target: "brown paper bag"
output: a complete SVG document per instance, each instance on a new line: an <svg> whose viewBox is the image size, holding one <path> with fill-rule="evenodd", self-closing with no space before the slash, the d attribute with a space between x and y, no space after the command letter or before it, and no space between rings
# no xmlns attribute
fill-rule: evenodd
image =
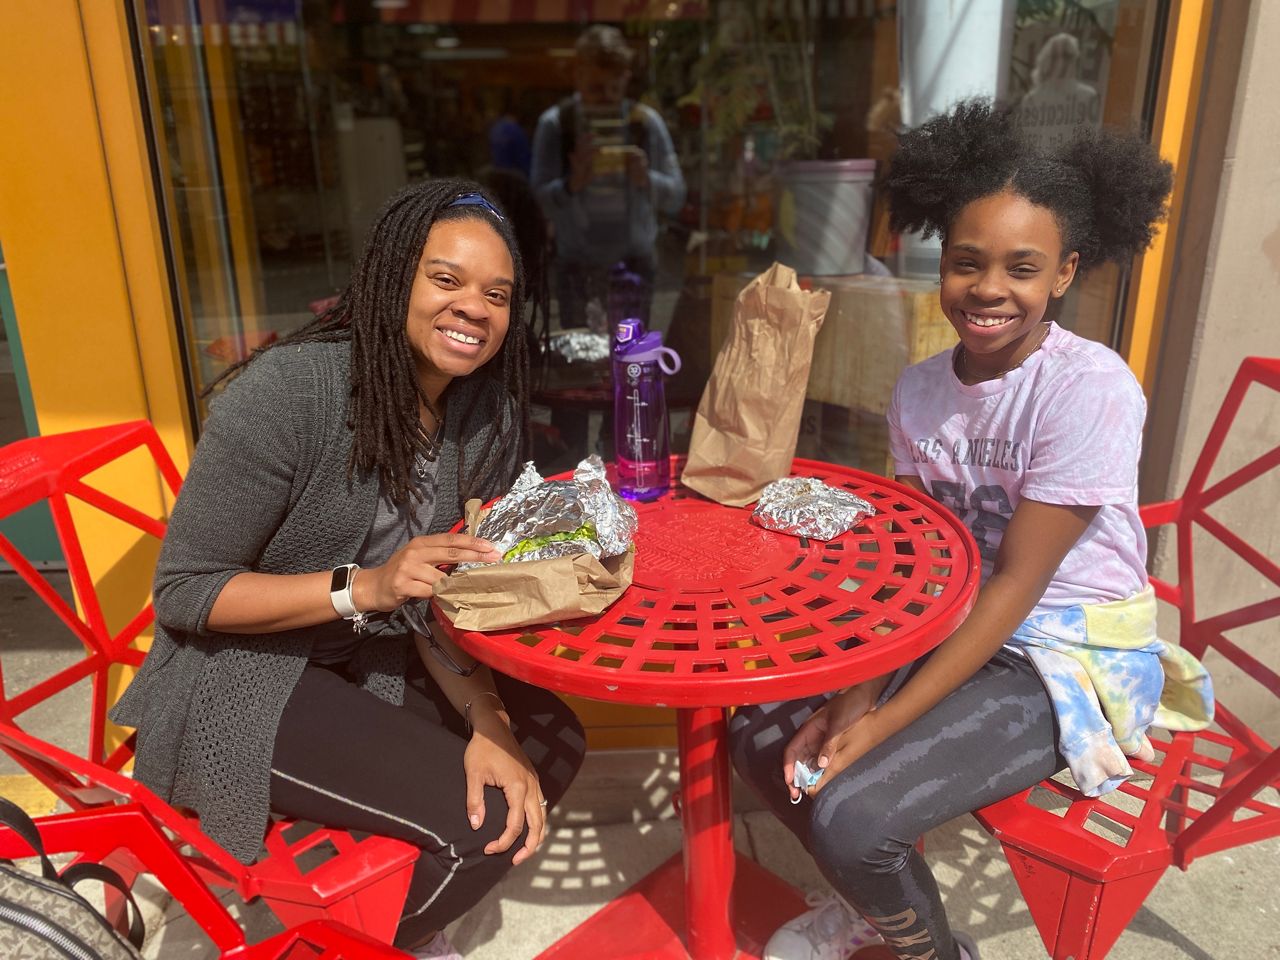
<svg viewBox="0 0 1280 960"><path fill-rule="evenodd" d="M681 478L684 485L725 505L742 506L755 501L765 485L789 474L797 440L815 340L830 301L829 291L802 291L792 268L776 263L748 284L737 297L731 330L718 355L695 416L688 460Z"/></svg>
<svg viewBox="0 0 1280 960"><path fill-rule="evenodd" d="M484 631L505 629L586 617L600 613L617 600L632 582L634 552L633 548L623 555L599 560L587 553L544 560L486 565L452 573L435 586L434 597L441 612L459 629ZM481 518L477 499L466 504L467 530L472 533Z"/></svg>
<svg viewBox="0 0 1280 960"><path fill-rule="evenodd" d="M497 630L585 617L600 613L621 596L632 580L634 550L623 555L599 560L586 553L545 560L488 565L452 574L438 583L434 595L441 612L459 629L484 631Z"/></svg>

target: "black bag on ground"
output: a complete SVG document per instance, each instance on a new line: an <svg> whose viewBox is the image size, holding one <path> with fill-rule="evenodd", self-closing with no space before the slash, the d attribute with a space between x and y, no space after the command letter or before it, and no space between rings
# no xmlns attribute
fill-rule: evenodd
<svg viewBox="0 0 1280 960"><path fill-rule="evenodd" d="M8 860L0 859L0 957L8 960L140 960L144 931L138 906L119 875L97 863L72 864L60 876L45 853L37 827L23 810L7 799L0 797L0 823L13 829L25 840L40 861L41 875L22 870ZM133 909L128 939L120 935L74 887L78 882L88 879L100 881L122 892Z"/></svg>

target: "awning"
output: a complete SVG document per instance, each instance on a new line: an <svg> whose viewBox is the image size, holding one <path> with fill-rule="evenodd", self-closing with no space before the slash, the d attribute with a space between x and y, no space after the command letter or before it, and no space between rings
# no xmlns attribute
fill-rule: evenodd
<svg viewBox="0 0 1280 960"><path fill-rule="evenodd" d="M381 22L400 24L425 23L479 23L568 22L572 23L617 22L628 20L671 20L704 19L709 15L709 0L405 0L404 6L336 3L333 15L335 22L343 22L356 17L363 19L366 10Z"/></svg>

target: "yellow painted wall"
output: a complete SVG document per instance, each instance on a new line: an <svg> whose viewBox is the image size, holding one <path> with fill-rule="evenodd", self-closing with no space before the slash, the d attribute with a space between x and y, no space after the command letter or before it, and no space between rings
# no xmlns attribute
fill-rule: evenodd
<svg viewBox="0 0 1280 960"><path fill-rule="evenodd" d="M141 418L152 420L181 469L186 469L191 442L160 232L123 4L19 0L0 4L0 230L40 433L55 433ZM157 546L155 541L87 507L73 504L73 511L110 628L117 631L146 602ZM157 517L168 509L158 476L145 454L134 454L91 477L93 485Z"/></svg>

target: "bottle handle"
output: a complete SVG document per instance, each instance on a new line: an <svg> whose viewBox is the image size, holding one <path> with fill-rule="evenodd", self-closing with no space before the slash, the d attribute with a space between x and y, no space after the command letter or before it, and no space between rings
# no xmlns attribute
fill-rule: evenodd
<svg viewBox="0 0 1280 960"><path fill-rule="evenodd" d="M668 376L673 375L679 372L682 364L681 359L678 353L669 347L662 347L659 352L657 360L660 370ZM667 366L668 361L672 366Z"/></svg>

